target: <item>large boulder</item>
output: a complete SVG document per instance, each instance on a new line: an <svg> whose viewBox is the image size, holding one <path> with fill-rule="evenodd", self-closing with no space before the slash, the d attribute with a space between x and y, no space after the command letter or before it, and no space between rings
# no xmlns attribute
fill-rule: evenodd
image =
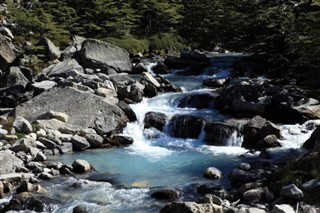
<svg viewBox="0 0 320 213"><path fill-rule="evenodd" d="M163 131L163 128L165 124L167 116L163 113L157 112L147 112L144 119L144 128L153 128L151 127L158 129L159 131Z"/></svg>
<svg viewBox="0 0 320 213"><path fill-rule="evenodd" d="M60 57L61 53L59 49L47 38L45 37L41 37L39 41L39 45L43 46L44 48L44 53L48 60L52 60L57 59Z"/></svg>
<svg viewBox="0 0 320 213"><path fill-rule="evenodd" d="M74 70L75 70L80 73L84 73L84 71L83 69L78 63L75 59L70 59L54 64L43 70L42 73L43 73L49 76L55 76L68 77L67 75L67 71Z"/></svg>
<svg viewBox="0 0 320 213"><path fill-rule="evenodd" d="M87 161L79 159L75 160L72 164L73 170L75 173L85 173L90 171L91 170L91 166L90 165Z"/></svg>
<svg viewBox="0 0 320 213"><path fill-rule="evenodd" d="M196 116L190 115L175 115L170 119L169 124L170 134L172 137L185 138L198 138L201 132L203 124L204 123L202 119Z"/></svg>
<svg viewBox="0 0 320 213"><path fill-rule="evenodd" d="M9 151L1 151L0 154L0 175L5 174L14 173L16 169L16 167L19 167L23 165L23 161L18 158L13 154Z"/></svg>
<svg viewBox="0 0 320 213"><path fill-rule="evenodd" d="M111 132L121 130L125 125L128 119L124 112L116 105L108 102L97 96L68 87L62 88L52 88L54 89L42 93L31 100L17 107L15 111L16 116L20 116L25 118L31 122L36 121L38 117L45 114L51 110L65 113L69 116L68 123L83 128L81 129L89 128L93 128L100 134L108 134Z"/></svg>
<svg viewBox="0 0 320 213"><path fill-rule="evenodd" d="M226 145L237 145L235 144L234 144L239 135L239 132L238 127L226 123L218 122L214 122L210 123L206 123L204 130L206 133L205 142L211 145L219 145L217 146Z"/></svg>
<svg viewBox="0 0 320 213"><path fill-rule="evenodd" d="M257 143L265 139L266 136L270 135L274 135L278 138L281 138L280 131L274 124L259 116L256 116L250 120L243 128L244 139L243 140L242 146L246 148L257 148Z"/></svg>
<svg viewBox="0 0 320 213"><path fill-rule="evenodd" d="M24 75L20 69L19 67L10 67L9 71L1 81L1 86L4 87L10 87L8 88L16 87L20 87L20 92L24 92L24 90L29 81Z"/></svg>
<svg viewBox="0 0 320 213"><path fill-rule="evenodd" d="M291 185L284 186L282 187L280 192L280 196L284 198L291 199L299 201L300 200L304 197L304 193L296 186L293 184L289 184Z"/></svg>
<svg viewBox="0 0 320 213"><path fill-rule="evenodd" d="M81 57L81 62L80 64L86 68L98 69L101 68L112 69L118 72L132 72L132 67L128 52L124 49L105 42L93 39L87 39L82 42L82 44L80 53Z"/></svg>
<svg viewBox="0 0 320 213"><path fill-rule="evenodd" d="M13 50L13 45L8 41L7 40L4 36L0 35L0 70L4 71L13 63L16 58L16 55L14 51Z"/></svg>
<svg viewBox="0 0 320 213"><path fill-rule="evenodd" d="M313 149L318 150L320 149L320 126L316 128L313 132L310 137L303 145L304 148L311 150Z"/></svg>

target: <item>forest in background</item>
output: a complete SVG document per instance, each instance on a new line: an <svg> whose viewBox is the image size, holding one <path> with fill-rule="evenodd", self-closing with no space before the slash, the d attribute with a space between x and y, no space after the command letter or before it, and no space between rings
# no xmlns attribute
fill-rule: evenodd
<svg viewBox="0 0 320 213"><path fill-rule="evenodd" d="M8 3L10 13L6 15L17 25L13 31L16 36L16 43L22 43L26 41L36 42L41 36L46 36L59 46L64 48L70 41L70 35L76 35L100 39L125 48L132 53L154 51L164 53L172 51L177 51L185 47L212 51L216 47L221 47L233 51L253 53L253 58L259 65L257 71L270 76L297 79L297 83L311 89L318 94L320 75L320 0L299 1L295 0L116 0L29 0Z"/></svg>

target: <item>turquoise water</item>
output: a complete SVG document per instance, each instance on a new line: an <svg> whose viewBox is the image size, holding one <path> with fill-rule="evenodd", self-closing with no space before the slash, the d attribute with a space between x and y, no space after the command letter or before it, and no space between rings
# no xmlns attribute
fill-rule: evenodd
<svg viewBox="0 0 320 213"><path fill-rule="evenodd" d="M209 120L223 120L230 117L212 109L206 109L198 110L191 108L182 109L177 107L177 99L183 95L188 95L196 93L210 93L215 91L202 88L202 80L210 75L216 77L224 77L230 75L230 63L225 59L221 58L216 62L218 69L207 69L202 76L183 76L174 74L165 76L174 84L183 88L184 93L175 93L161 94L151 99L144 99L142 102L131 106L138 118L137 122L129 123L122 133L133 138L135 142L129 147L124 148L91 150L54 157L52 160L71 164L76 159L86 159L95 169L99 177L103 177L108 182L97 182L84 180L88 177L65 178L47 186L52 197L61 200L65 200L65 203L59 206L56 212L72 212L73 207L79 204L84 204L89 207L89 212L158 212L166 203L151 198L150 193L154 187L166 187L176 189L180 194L179 199L183 201L192 200L193 196L197 196L194 185L213 181L203 178L203 172L208 167L213 166L219 169L224 173L224 177L217 182L228 188L229 184L227 174L242 161L255 159L254 155L245 159L238 157L248 152L241 147L242 137L235 136L225 143L230 146L219 147L203 144L204 132L202 132L198 139L181 139L169 137L167 133L167 125L163 133L156 130L144 130L143 116L149 111L162 112L167 115L167 123L174 114L194 114ZM284 137L280 142L285 149L300 148L302 143L310 136L311 131L306 133L304 125L287 125L280 127ZM79 183L77 188L69 187L75 183Z"/></svg>

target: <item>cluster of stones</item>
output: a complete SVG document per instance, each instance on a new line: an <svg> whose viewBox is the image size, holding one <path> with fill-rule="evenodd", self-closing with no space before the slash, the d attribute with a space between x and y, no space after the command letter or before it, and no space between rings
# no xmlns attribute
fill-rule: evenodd
<svg viewBox="0 0 320 213"><path fill-rule="evenodd" d="M161 209L160 213L187 212L201 213L204 212L208 213L239 212L283 213L306 212L317 212L318 209L303 202L304 194L318 193L320 180L314 179L302 184L301 189L293 184L286 185L279 188L275 185L269 184L278 178L276 176L278 168L270 162L265 161L261 161L252 164L242 163L228 175L232 186L228 191L218 182L223 176L222 172L218 169L214 167L207 168L204 172L204 177L213 181L195 187L196 192L204 196L195 202L178 202L179 194L176 190L170 189L159 189L152 192L151 196L157 199L169 201L167 205Z"/></svg>

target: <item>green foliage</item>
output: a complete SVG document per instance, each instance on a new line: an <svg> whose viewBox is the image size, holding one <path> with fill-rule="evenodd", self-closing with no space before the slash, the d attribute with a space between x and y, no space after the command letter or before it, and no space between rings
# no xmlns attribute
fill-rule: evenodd
<svg viewBox="0 0 320 213"><path fill-rule="evenodd" d="M86 37L90 37L105 40L128 49L131 52L154 50L157 51L162 50L179 49L187 44L193 48L200 48L210 50L217 46L236 51L244 51L253 53L260 58L259 65L259 71L275 77L297 78L299 83L309 88L320 89L320 84L316 84L316 80L320 79L319 75L320 57L320 2L313 0L289 0L283 1L267 0L179 0L42 0L17 3L9 3L9 18L17 24L15 35L24 35L27 40L36 40L41 36L46 36L61 48L69 42L69 36L74 34Z"/></svg>
<svg viewBox="0 0 320 213"><path fill-rule="evenodd" d="M132 38L134 37L119 38L109 37L104 39L102 39L114 45L121 47L125 49L130 53L134 55L134 54L138 53L145 52L147 51L149 47L148 42L147 40Z"/></svg>

